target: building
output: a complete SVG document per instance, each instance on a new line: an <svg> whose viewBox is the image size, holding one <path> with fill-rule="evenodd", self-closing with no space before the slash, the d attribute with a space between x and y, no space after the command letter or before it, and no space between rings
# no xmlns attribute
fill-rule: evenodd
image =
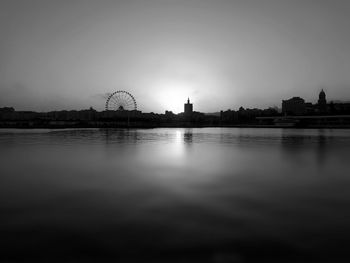
<svg viewBox="0 0 350 263"><path fill-rule="evenodd" d="M315 113L315 106L310 102L306 102L305 105L305 111L307 115L314 115Z"/></svg>
<svg viewBox="0 0 350 263"><path fill-rule="evenodd" d="M193 105L194 104L190 103L189 97L186 104L184 104L184 111L185 115L189 115L193 113Z"/></svg>
<svg viewBox="0 0 350 263"><path fill-rule="evenodd" d="M331 115L344 115L342 114L350 115L350 103L348 102L330 102L329 106L329 110Z"/></svg>
<svg viewBox="0 0 350 263"><path fill-rule="evenodd" d="M317 106L318 110L319 113L323 114L327 112L327 106L326 95L324 91L323 92L323 88L319 94L319 97Z"/></svg>
<svg viewBox="0 0 350 263"><path fill-rule="evenodd" d="M294 97L288 100L282 100L282 113L286 115L302 115L306 113L306 107L304 99L303 99L299 97Z"/></svg>
<svg viewBox="0 0 350 263"><path fill-rule="evenodd" d="M0 113L11 113L15 111L16 110L12 107L3 107L1 108L0 109Z"/></svg>

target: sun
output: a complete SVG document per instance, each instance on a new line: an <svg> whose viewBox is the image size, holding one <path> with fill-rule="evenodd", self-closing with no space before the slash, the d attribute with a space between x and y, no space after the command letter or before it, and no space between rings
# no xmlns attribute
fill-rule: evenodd
<svg viewBox="0 0 350 263"><path fill-rule="evenodd" d="M191 87L190 86L183 83L167 83L166 85L162 86L162 87L159 92L159 97L160 103L165 110L171 111L174 113L180 113L184 111L184 103L186 103L188 96L189 98L191 94Z"/></svg>

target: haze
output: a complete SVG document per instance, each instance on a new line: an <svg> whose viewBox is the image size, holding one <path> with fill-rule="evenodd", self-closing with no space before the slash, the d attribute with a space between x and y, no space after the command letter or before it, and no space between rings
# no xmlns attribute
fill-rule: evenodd
<svg viewBox="0 0 350 263"><path fill-rule="evenodd" d="M350 100L350 0L330 0L255 0L230 1L182 0L98 1L0 0L0 107L12 106L19 110L33 110L42 111L66 109L83 109L91 106L103 111L106 93L118 90L126 90L133 94L141 110L147 112L182 111L184 102L190 97L196 111L209 112L246 107L259 107L280 106L281 100L298 95L314 103L321 88L326 90L328 100Z"/></svg>

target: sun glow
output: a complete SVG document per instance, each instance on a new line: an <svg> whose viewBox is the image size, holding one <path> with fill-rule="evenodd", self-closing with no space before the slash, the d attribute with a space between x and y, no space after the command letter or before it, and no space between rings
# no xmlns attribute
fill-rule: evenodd
<svg viewBox="0 0 350 263"><path fill-rule="evenodd" d="M171 111L174 113L180 113L184 111L184 103L186 103L188 97L191 97L192 91L191 87L189 85L183 84L171 84L167 83L169 84L164 85L160 88L159 95L159 102L165 110Z"/></svg>

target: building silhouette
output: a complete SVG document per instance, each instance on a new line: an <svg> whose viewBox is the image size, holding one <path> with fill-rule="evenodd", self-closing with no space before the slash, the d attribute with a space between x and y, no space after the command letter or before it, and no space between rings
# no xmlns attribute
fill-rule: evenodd
<svg viewBox="0 0 350 263"><path fill-rule="evenodd" d="M350 127L350 102L333 101L327 103L325 91L320 90L317 103L305 102L305 100L299 97L295 97L282 101L282 113L276 108L259 109L257 108L245 108L241 107L237 110L233 110L221 111L219 114L215 113L203 113L194 111L193 106L189 98L184 105L184 112L176 114L170 111L165 111L165 114L149 113L143 113L137 110L107 110L99 112L92 108L81 110L65 110L45 112L23 111L17 111L11 107L0 107L0 128L57 128L70 127L74 128L91 127L113 128L116 127L195 127L237 125L252 125L260 127L264 126L299 127Z"/></svg>
<svg viewBox="0 0 350 263"><path fill-rule="evenodd" d="M293 98L286 100L282 100L282 113L288 115L301 115L305 114L306 110L305 100L299 97L293 97Z"/></svg>
<svg viewBox="0 0 350 263"><path fill-rule="evenodd" d="M322 89L320 93L319 94L318 104L317 105L319 113L322 113L323 114L327 112L327 106L326 95L323 89Z"/></svg>
<svg viewBox="0 0 350 263"><path fill-rule="evenodd" d="M189 115L193 113L193 105L194 104L190 103L189 97L186 104L184 104L184 111L185 115Z"/></svg>
<svg viewBox="0 0 350 263"><path fill-rule="evenodd" d="M286 100L282 100L282 113L285 115L314 115L341 114L345 114L347 113L346 109L347 103L333 103L327 104L326 95L323 89L322 89L319 94L317 103L313 104L310 102L305 102L303 98L298 97L294 97L290 99Z"/></svg>

